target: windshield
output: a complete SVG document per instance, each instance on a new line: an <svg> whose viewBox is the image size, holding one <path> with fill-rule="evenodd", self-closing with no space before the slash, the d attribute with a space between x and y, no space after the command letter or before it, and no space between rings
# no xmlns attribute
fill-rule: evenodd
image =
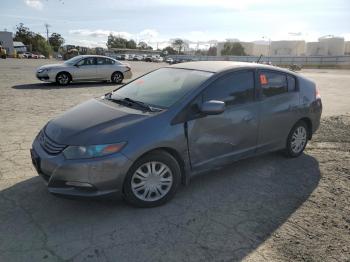
<svg viewBox="0 0 350 262"><path fill-rule="evenodd" d="M78 61L82 59L82 57L80 56L76 56L64 62L64 64L73 65L77 63Z"/></svg>
<svg viewBox="0 0 350 262"><path fill-rule="evenodd" d="M213 73L201 71L172 68L161 68L146 75L132 82L113 92L111 97L115 99L122 97L126 97L151 105L165 108L169 107L179 100L190 91L197 87L206 80L213 75Z"/></svg>

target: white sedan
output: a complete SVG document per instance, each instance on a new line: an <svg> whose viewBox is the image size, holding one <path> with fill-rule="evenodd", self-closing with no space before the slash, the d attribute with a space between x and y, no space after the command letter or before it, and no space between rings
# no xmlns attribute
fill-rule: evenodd
<svg viewBox="0 0 350 262"><path fill-rule="evenodd" d="M40 80L48 82L55 82L60 85L67 85L73 81L99 81L106 80L118 84L122 83L123 79L131 79L132 74L130 66L122 63L110 57L93 55L83 55L74 57L66 61L62 64L57 64L45 65L38 68L35 76Z"/></svg>

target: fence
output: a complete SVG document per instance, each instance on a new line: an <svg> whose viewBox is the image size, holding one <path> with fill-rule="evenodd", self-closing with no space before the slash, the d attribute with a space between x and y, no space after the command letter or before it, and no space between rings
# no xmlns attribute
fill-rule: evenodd
<svg viewBox="0 0 350 262"><path fill-rule="evenodd" d="M286 65L296 64L304 66L350 66L350 56L272 56L268 57L262 57L259 62L270 62L275 65ZM257 62L259 58L258 56L205 56L183 55L171 55L170 57L181 60L202 61L229 61L252 62Z"/></svg>

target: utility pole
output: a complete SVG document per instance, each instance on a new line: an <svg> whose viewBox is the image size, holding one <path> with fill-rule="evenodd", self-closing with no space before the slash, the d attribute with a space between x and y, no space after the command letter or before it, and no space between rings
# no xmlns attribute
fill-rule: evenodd
<svg viewBox="0 0 350 262"><path fill-rule="evenodd" d="M44 25L46 29L47 42L49 43L49 29L50 25L46 23Z"/></svg>

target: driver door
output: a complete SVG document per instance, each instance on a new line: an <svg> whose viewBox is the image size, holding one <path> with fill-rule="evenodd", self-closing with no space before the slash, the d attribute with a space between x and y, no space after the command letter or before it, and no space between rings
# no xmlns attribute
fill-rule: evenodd
<svg viewBox="0 0 350 262"><path fill-rule="evenodd" d="M217 115L210 115L202 116L187 122L188 134L188 140L191 162L193 169L205 169L223 165L231 162L234 160L254 153L256 148L258 133L258 105L255 98L254 71L246 70L227 74L214 82L202 93L200 100L205 101L215 100L224 101L226 105L224 113Z"/></svg>
<svg viewBox="0 0 350 262"><path fill-rule="evenodd" d="M73 80L91 80L98 79L97 73L96 58L94 57L88 57L79 61L75 66L75 68L73 74Z"/></svg>

